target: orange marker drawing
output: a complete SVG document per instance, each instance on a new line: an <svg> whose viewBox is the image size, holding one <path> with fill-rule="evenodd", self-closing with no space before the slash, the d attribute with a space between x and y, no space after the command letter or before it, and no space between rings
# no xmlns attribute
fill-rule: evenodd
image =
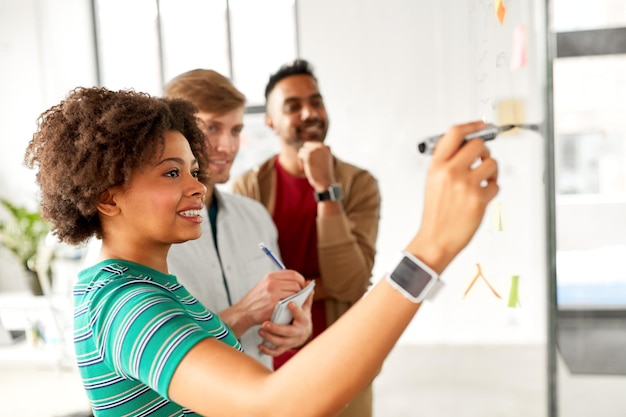
<svg viewBox="0 0 626 417"><path fill-rule="evenodd" d="M475 276L467 288L464 293L463 298L465 298L471 289L478 279L478 278L482 278L493 293L497 298L502 298L496 290L495 290L484 276L480 265L479 263L476 264L477 268L477 272Z"/></svg>
<svg viewBox="0 0 626 417"><path fill-rule="evenodd" d="M495 0L494 4L494 8L496 16L501 26L503 24L506 13L506 9L504 5L503 0Z"/></svg>

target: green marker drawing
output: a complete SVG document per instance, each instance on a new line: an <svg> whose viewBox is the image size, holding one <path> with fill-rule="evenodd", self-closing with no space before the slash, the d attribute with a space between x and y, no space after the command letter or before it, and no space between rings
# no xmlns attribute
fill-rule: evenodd
<svg viewBox="0 0 626 417"><path fill-rule="evenodd" d="M508 307L513 308L517 307L519 304L518 288L519 286L519 276L517 275L513 275L512 277L510 290L508 302Z"/></svg>

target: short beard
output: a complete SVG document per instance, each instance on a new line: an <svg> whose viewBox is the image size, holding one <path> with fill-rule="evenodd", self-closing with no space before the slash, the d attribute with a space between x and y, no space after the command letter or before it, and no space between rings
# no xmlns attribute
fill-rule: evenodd
<svg viewBox="0 0 626 417"><path fill-rule="evenodd" d="M305 142L317 142L324 143L325 137L325 135L319 138L309 139L301 139L300 137L296 137L288 139L287 142L289 145L297 149L301 148Z"/></svg>
<svg viewBox="0 0 626 417"><path fill-rule="evenodd" d="M297 150L299 150L303 145L305 141L301 140L302 139L295 137L297 138L291 138L286 141L286 142L289 146L294 148Z"/></svg>

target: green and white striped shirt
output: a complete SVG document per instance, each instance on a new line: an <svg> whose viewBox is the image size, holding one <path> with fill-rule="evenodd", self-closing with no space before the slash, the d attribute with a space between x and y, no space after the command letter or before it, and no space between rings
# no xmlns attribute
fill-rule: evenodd
<svg viewBox="0 0 626 417"><path fill-rule="evenodd" d="M119 260L106 260L80 272L78 282L74 288L74 343L81 377L95 416L146 416L150 415L167 416L198 415L167 399L168 390L171 379L180 361L196 343L206 338L215 338L241 351L241 345L229 327L215 314L209 311L178 282L175 276L163 274L155 270L135 263Z"/></svg>

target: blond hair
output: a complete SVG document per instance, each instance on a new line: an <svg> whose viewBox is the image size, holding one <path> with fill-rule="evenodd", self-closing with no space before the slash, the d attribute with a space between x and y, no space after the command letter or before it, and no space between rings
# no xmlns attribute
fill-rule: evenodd
<svg viewBox="0 0 626 417"><path fill-rule="evenodd" d="M196 106L199 111L221 115L245 106L246 100L244 95L234 86L230 80L216 71L204 69L195 69L179 75L172 80L166 85L165 94L166 98L175 98L184 99L189 101Z"/></svg>

